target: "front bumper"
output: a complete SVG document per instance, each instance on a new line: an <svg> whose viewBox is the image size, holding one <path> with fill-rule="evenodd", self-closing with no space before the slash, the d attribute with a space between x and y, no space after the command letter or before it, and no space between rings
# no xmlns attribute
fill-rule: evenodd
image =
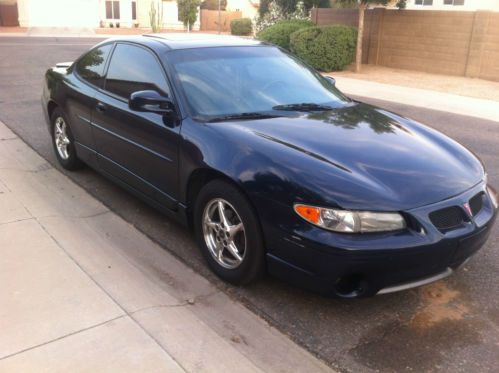
<svg viewBox="0 0 499 373"><path fill-rule="evenodd" d="M483 246L488 237L497 214L497 210L494 206L484 184L480 184L460 195L441 202L403 212L407 218L417 222L417 228L392 233L352 235L332 233L306 223L295 221L288 225L263 224L268 249L267 258L268 272L295 285L326 295L348 298L364 297L401 290L425 284L447 276ZM460 227L442 232L433 225L429 218L430 212L450 206L462 206L479 192L485 192L485 199L481 211ZM289 221L289 211L273 207L273 221Z"/></svg>

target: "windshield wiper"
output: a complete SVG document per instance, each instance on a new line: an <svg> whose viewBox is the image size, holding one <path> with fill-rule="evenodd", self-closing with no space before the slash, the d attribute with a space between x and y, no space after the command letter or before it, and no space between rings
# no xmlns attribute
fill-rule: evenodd
<svg viewBox="0 0 499 373"><path fill-rule="evenodd" d="M266 113L254 112L244 112L242 113L232 114L211 118L206 121L209 122L218 122L225 121L236 120L243 119L241 120L262 119L266 119L279 117L279 115Z"/></svg>
<svg viewBox="0 0 499 373"><path fill-rule="evenodd" d="M297 103L295 104L276 105L271 109L275 110L279 110L298 111L324 111L331 110L334 108L330 106L311 103Z"/></svg>

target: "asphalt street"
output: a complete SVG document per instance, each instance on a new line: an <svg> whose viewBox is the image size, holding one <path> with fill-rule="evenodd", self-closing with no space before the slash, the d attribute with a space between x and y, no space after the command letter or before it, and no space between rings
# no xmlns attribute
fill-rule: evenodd
<svg viewBox="0 0 499 373"><path fill-rule="evenodd" d="M404 371L495 372L499 364L499 224L496 225L487 244L466 266L444 281L418 289L368 299L349 301L328 299L294 288L269 277L252 287L238 288L226 285L213 276L205 266L189 231L166 218L90 169L75 173L63 172L114 211L222 289L328 363L340 371L365 372L377 371L400 372ZM40 107L41 89L45 70L58 62L71 61L101 39L0 37L0 119L41 155L54 165L56 161ZM432 126L462 143L481 158L489 172L489 181L499 188L499 123L437 111L367 99L363 101L383 107ZM169 281L168 277L159 269L150 267L160 281Z"/></svg>

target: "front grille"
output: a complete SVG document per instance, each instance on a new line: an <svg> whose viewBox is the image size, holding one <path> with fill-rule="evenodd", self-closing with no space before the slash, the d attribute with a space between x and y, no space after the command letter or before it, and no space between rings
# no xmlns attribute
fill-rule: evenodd
<svg viewBox="0 0 499 373"><path fill-rule="evenodd" d="M435 211L429 214L430 220L434 224L436 228L443 230L454 228L459 226L464 223L464 219L463 210L457 206L449 207Z"/></svg>
<svg viewBox="0 0 499 373"><path fill-rule="evenodd" d="M484 193L480 192L469 200L469 205L473 216L477 215L481 210L483 206L483 201Z"/></svg>

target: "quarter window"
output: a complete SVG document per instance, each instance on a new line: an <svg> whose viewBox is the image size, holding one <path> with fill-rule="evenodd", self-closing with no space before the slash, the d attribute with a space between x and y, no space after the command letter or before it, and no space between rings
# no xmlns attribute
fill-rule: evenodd
<svg viewBox="0 0 499 373"><path fill-rule="evenodd" d="M101 47L93 49L83 56L77 63L76 70L79 76L83 79L89 83L98 87L101 87L103 82L104 69L106 61L112 48L112 44L108 44Z"/></svg>
<svg viewBox="0 0 499 373"><path fill-rule="evenodd" d="M163 70L158 61L153 54L144 48L127 44L118 44L111 59L106 79L105 88L108 91L126 99L128 99L133 92L145 90L153 90L165 96L169 95L169 90L168 85L164 76Z"/></svg>
<svg viewBox="0 0 499 373"><path fill-rule="evenodd" d="M107 0L105 3L106 7L106 19L120 19L120 6L119 1L111 1Z"/></svg>

